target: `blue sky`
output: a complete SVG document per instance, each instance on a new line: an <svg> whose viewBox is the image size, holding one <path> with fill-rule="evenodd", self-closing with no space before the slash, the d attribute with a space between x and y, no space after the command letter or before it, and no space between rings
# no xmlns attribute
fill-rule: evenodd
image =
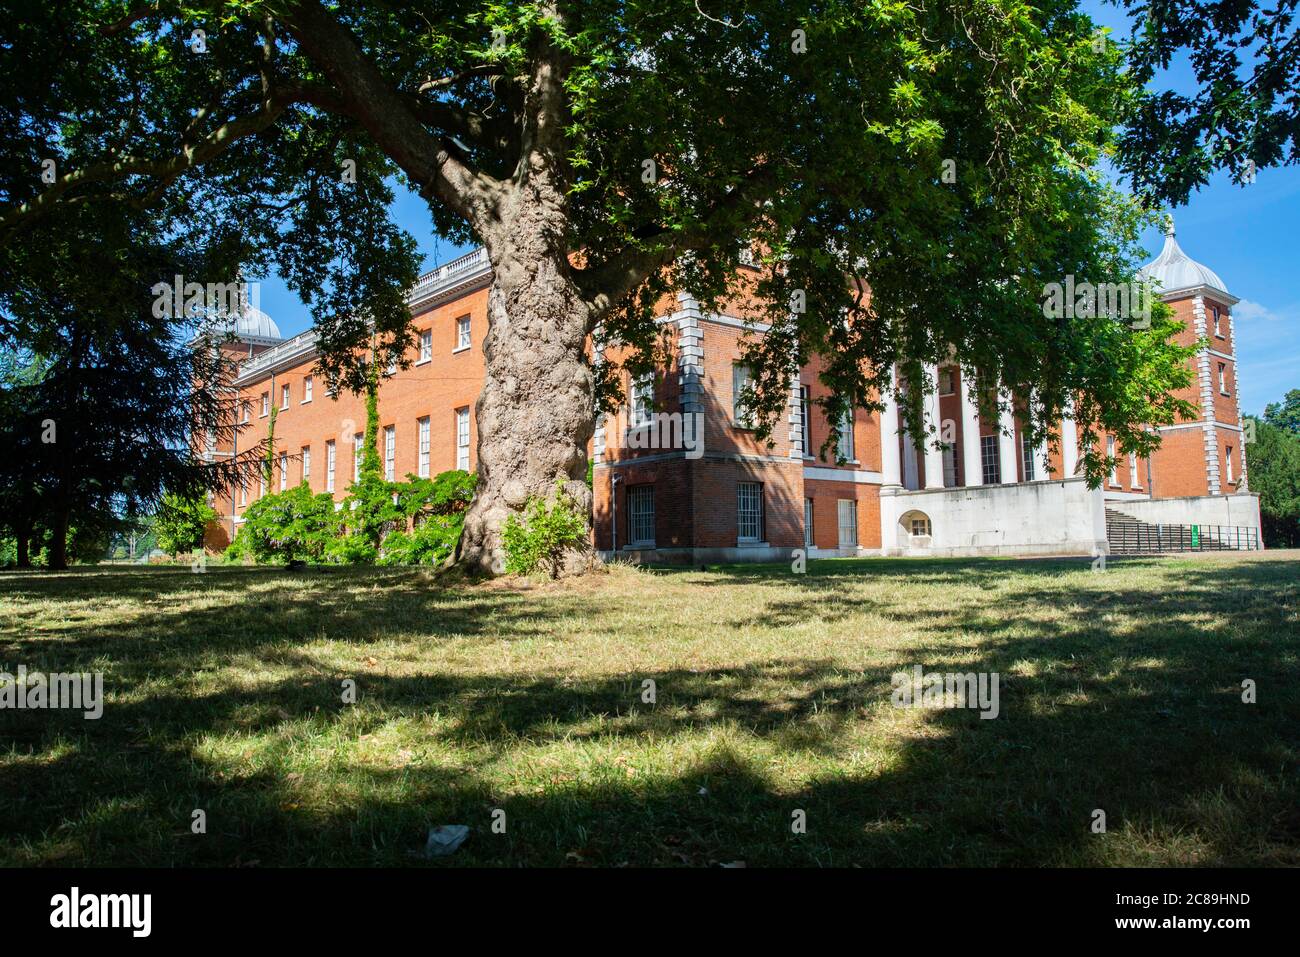
<svg viewBox="0 0 1300 957"><path fill-rule="evenodd" d="M1261 414L1266 403L1278 401L1288 389L1300 388L1300 290L1295 281L1300 270L1300 243L1295 239L1300 222L1300 167L1260 170L1255 183L1242 187L1229 183L1225 174L1216 177L1183 207L1174 210L1178 242L1189 256L1213 269L1242 301L1233 309L1237 344L1241 409L1247 414ZM429 270L466 251L434 236L426 204L414 194L401 194L394 205L395 220L417 239ZM297 297L275 276L261 284L261 306L288 336L304 331L310 324L309 314ZM1085 0L1082 8L1099 23L1127 35L1124 15L1111 4ZM1184 64L1174 64L1161 81L1181 90L1191 89L1191 74ZM1164 239L1155 229L1143 238L1152 258L1158 253Z"/></svg>

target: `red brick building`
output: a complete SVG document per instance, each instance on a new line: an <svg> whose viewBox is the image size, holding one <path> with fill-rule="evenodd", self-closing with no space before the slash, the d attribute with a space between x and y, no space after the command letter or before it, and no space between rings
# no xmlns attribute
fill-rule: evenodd
<svg viewBox="0 0 1300 957"><path fill-rule="evenodd" d="M942 448L912 441L891 397L882 415L858 410L844 423L828 423L813 400L823 394L815 361L792 377L786 422L761 443L737 402L748 372L737 361L747 322L743 301L710 315L684 293L658 319L672 360L647 382L626 381L626 405L600 421L592 444L595 546L603 553L637 560L686 562L788 559L797 548L812 556L871 554L1093 554L1110 550L1118 525L1161 530L1194 524L1231 547L1258 547L1258 507L1246 484L1231 307L1238 301L1211 270L1191 260L1178 246L1171 229L1163 251L1145 270L1185 324L1184 341L1210 340L1195 358L1196 382L1186 397L1201 411L1196 419L1163 429L1163 447L1148 461L1123 461L1101 489L1090 490L1076 473L1078 438L1070 418L1059 424L1060 450L1029 446L1010 400L996 418L981 416L961 368L948 364L926 370L938 389L924 397L926 416L953 439ZM474 251L420 278L408 297L418 340L409 369L398 369L379 387L379 453L387 477L475 468L475 404L483 377L482 349L490 268L482 251ZM244 356L238 377L240 437L252 444L265 438L271 406L276 405L275 468L269 489L260 482L214 499L221 526L210 530L209 547L222 549L237 532L246 507L259 496L303 482L342 501L359 466L365 412L361 396L328 394L314 371L315 336L312 330L284 341L268 316L250 308L234 327L231 348ZM832 427L840 429L842 462L826 461L818 452ZM231 453L210 443L211 455Z"/></svg>

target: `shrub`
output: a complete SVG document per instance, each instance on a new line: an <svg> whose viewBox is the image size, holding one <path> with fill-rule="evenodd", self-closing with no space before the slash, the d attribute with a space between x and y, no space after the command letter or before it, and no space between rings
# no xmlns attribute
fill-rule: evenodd
<svg viewBox="0 0 1300 957"><path fill-rule="evenodd" d="M508 517L502 532L506 572L529 574L544 568L552 578L556 578L565 553L571 550L585 550L588 546L586 515L564 490L562 482L557 481L551 503L542 498L531 498L525 507L523 520L513 514Z"/></svg>
<svg viewBox="0 0 1300 957"><path fill-rule="evenodd" d="M235 540L227 550L226 557L231 560L248 556L259 562L290 562L296 560L319 562L325 560L332 541L336 540L339 523L332 498L328 493L313 494L306 482L285 491L265 496L250 505L245 514L245 521Z"/></svg>

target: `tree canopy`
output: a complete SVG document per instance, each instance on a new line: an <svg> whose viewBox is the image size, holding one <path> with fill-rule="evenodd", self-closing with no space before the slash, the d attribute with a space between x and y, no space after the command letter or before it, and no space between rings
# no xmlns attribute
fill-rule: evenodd
<svg viewBox="0 0 1300 957"><path fill-rule="evenodd" d="M1121 449L1145 454L1155 441L1150 430L1188 411L1172 394L1186 382L1185 353L1167 343L1173 327L1159 306L1143 329L1096 308L1052 315L1041 306L1051 284L1128 282L1135 273L1142 211L1097 174L1098 159L1116 146L1116 126L1144 109L1140 80L1072 0L969 0L933 5L854 0L444 2L433 6L299 0L127 4L118 0L74 0L32 23L18 10L0 21L0 70L21 78L0 109L0 243L7 250L56 209L109 202L163 210L172 222L198 223L240 259L278 270L313 308L325 376L360 391L372 342L381 367L403 359L411 335L403 293L415 276L414 242L389 217L390 178L402 178L428 200L434 231L452 241L483 243L493 267L485 384L477 406L479 488L463 538L472 560L499 568L501 526L560 477L580 507L589 504L586 452L597 404L618 398L618 365L589 366L588 337L631 346L633 367L651 361L657 303L683 289L715 309L751 282L768 332L748 346L763 430L783 411L790 367L820 353L830 418L888 388L893 365L921 384L925 364L954 358L977 370L983 383L1032 397L1031 426L1040 431L1075 397L1088 476L1098 482L1108 467L1093 441L1102 429L1118 435ZM904 410L921 435L919 388ZM751 255L765 268L755 275L737 268Z"/></svg>

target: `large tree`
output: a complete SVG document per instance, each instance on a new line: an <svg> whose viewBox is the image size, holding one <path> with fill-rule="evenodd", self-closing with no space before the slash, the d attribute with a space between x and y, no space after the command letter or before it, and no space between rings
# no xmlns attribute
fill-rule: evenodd
<svg viewBox="0 0 1300 957"><path fill-rule="evenodd" d="M1254 434L1253 440L1245 445L1251 490L1260 496L1259 507L1265 544L1270 547L1300 547L1300 435L1280 425L1247 417Z"/></svg>
<svg viewBox="0 0 1300 957"><path fill-rule="evenodd" d="M427 199L439 235L484 244L492 266L484 388L477 403L479 486L465 524L462 558L499 569L502 523L561 478L570 497L589 506L586 450L599 404L617 395L615 366L589 363L589 341L631 345L634 365L652 351L656 306L669 291L689 290L709 308L736 292L741 255L762 257L754 291L770 331L749 346L759 418L769 428L783 410L790 367L816 351L825 357L829 417L887 387L895 362L913 384L923 382L923 364L955 356L993 384L1033 397L1033 426L1057 420L1067 397L1075 397L1088 474L1098 481L1107 468L1093 441L1101 428L1119 435L1121 449L1145 454L1155 440L1145 426L1170 423L1185 407L1170 396L1186 377L1160 309L1150 329L1134 329L1105 315L1047 316L1040 303L1050 283L1126 281L1135 270L1137 211L1105 187L1093 168L1136 92L1117 48L1100 43L1073 0L962 0L938 5L856 0L543 0L539 3L246 0L238 3L71 0L38 24L12 9L0 21L0 70L24 78L0 114L5 154L0 243L18 243L30 224L66 203L202 202L215 223L238 224L263 263L272 261L315 309L325 375L359 390L372 338L384 364L410 343L402 290L410 278L411 242L388 222L384 182L396 172ZM904 410L920 434L919 389Z"/></svg>
<svg viewBox="0 0 1300 957"><path fill-rule="evenodd" d="M1185 203L1191 191L1204 186L1215 171L1225 171L1234 183L1250 185L1261 168L1300 163L1300 25L1297 21L1298 0L1271 0L1266 4L1244 0L1110 0L1134 17L1127 55L1134 80L1152 87L1132 102L1118 153L1119 164L1141 196L1157 202ZM1182 56L1196 81L1191 90L1162 90L1156 80Z"/></svg>
<svg viewBox="0 0 1300 957"><path fill-rule="evenodd" d="M170 283L175 273L233 268L223 247L165 234L152 215L124 204L67 204L25 230L22 243L0 248L0 324L14 343L7 350L23 373L0 376L0 500L17 539L42 530L51 569L65 568L69 558L69 530L106 535L124 521L151 509L166 491L192 498L231 483L254 469L261 450L254 447L238 458L205 459L206 446L228 438L233 428L232 365L210 338L194 347L195 317L155 308L152 296L139 295L158 283Z"/></svg>

